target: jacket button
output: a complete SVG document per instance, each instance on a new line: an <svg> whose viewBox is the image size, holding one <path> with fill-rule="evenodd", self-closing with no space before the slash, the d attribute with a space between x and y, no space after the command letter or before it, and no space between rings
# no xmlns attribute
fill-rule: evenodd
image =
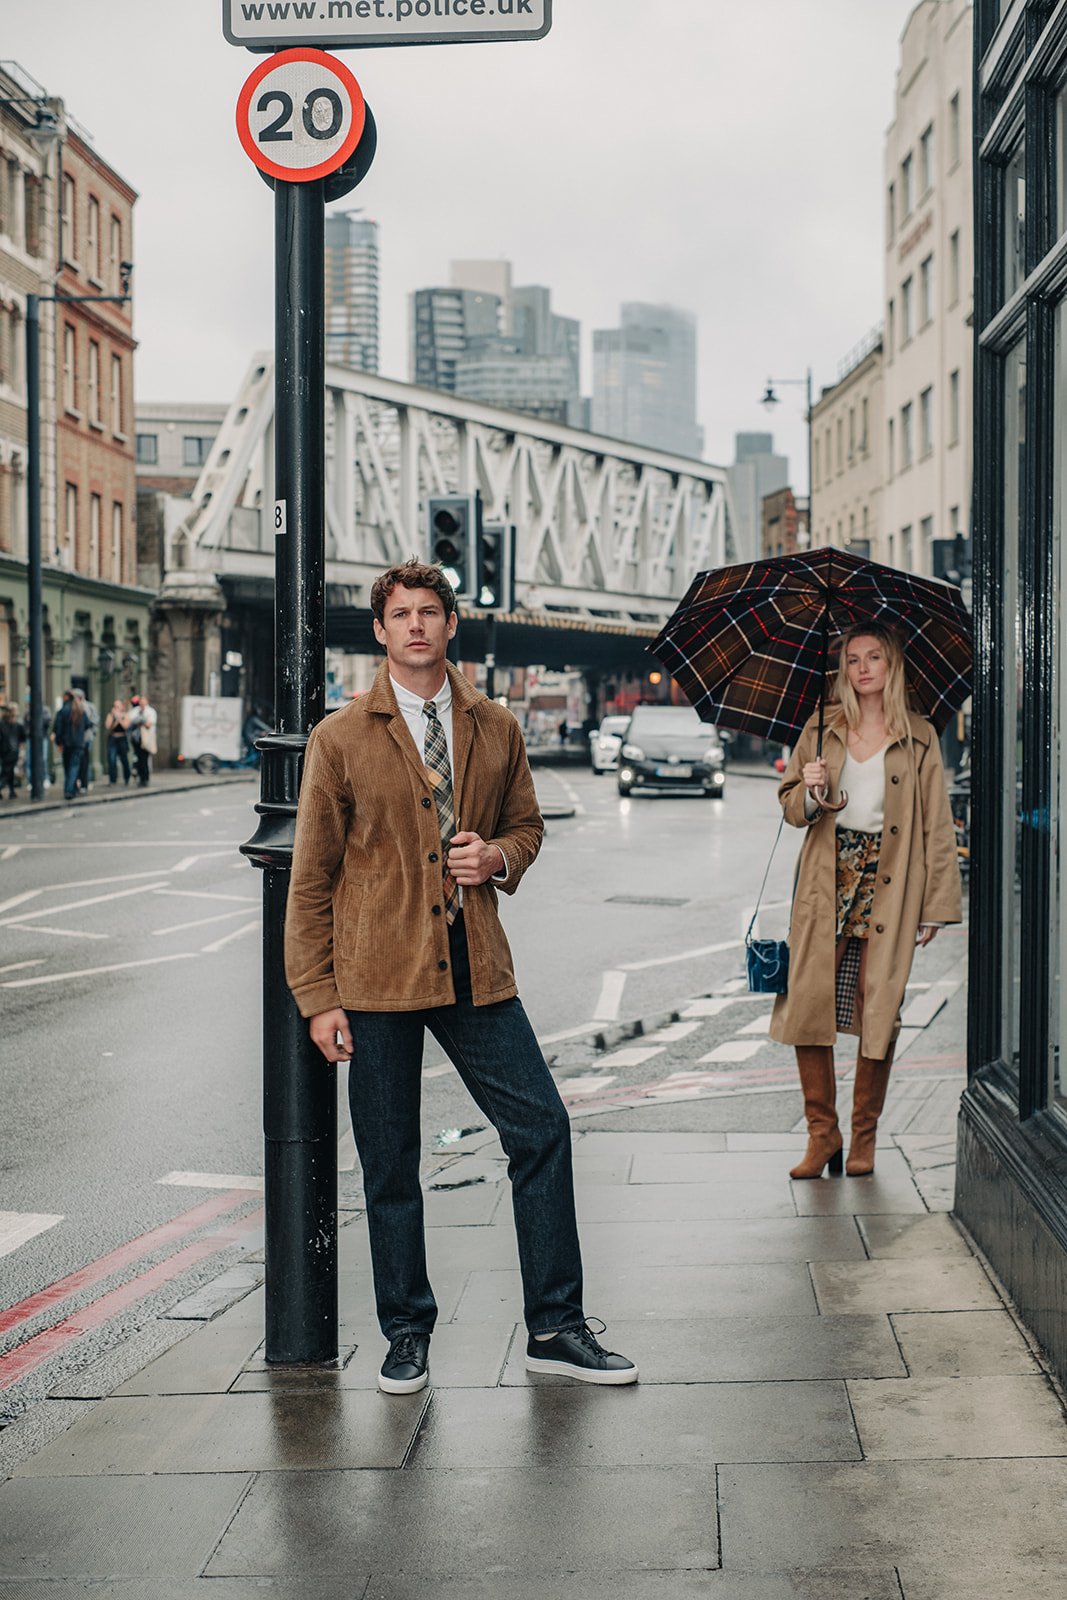
<svg viewBox="0 0 1067 1600"><path fill-rule="evenodd" d="M899 828L895 825L890 828L891 835L897 835L899 832Z"/></svg>
<svg viewBox="0 0 1067 1600"><path fill-rule="evenodd" d="M431 909L434 916L440 916L442 908L438 905L434 905Z"/></svg>
<svg viewBox="0 0 1067 1600"><path fill-rule="evenodd" d="M894 775L891 780L894 785L898 784L900 780L898 775Z"/></svg>
<svg viewBox="0 0 1067 1600"><path fill-rule="evenodd" d="M448 962L442 959L438 961L438 970L443 972L448 969Z"/></svg>
<svg viewBox="0 0 1067 1600"><path fill-rule="evenodd" d="M437 852L430 852L428 858L431 863L437 863L439 858Z"/></svg>
<svg viewBox="0 0 1067 1600"><path fill-rule="evenodd" d="M879 935L884 932L884 925L878 924L880 925L876 925L876 931Z"/></svg>
<svg viewBox="0 0 1067 1600"><path fill-rule="evenodd" d="M887 885L891 884L891 876L883 876L883 883Z"/></svg>
<svg viewBox="0 0 1067 1600"><path fill-rule="evenodd" d="M431 804L431 801L429 797L423 797L421 803L424 808L429 808Z"/></svg>

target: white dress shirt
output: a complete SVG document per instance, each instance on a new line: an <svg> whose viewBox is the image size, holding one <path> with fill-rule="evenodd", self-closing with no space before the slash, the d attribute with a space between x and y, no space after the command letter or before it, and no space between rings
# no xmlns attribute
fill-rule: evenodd
<svg viewBox="0 0 1067 1600"><path fill-rule="evenodd" d="M840 789L848 794L847 804L835 817L836 828L873 834L882 832L884 817L885 793L885 759L887 745L866 760L858 761L851 753L847 753L840 779Z"/></svg>

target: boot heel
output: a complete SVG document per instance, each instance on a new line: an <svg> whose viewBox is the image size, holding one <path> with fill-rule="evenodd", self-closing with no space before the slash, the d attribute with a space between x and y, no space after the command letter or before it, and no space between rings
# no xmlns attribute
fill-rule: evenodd
<svg viewBox="0 0 1067 1600"><path fill-rule="evenodd" d="M830 1176L841 1176L844 1168L844 1156L843 1147L831 1156L827 1164L827 1170Z"/></svg>

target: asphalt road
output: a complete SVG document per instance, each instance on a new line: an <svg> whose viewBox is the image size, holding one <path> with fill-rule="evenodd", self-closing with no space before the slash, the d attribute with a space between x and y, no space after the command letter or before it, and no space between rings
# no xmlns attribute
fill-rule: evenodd
<svg viewBox="0 0 1067 1600"><path fill-rule="evenodd" d="M252 784L0 820L0 1031L5 1106L0 1136L0 1213L62 1218L0 1259L0 1304L11 1305L202 1201L206 1191L160 1182L173 1172L259 1175L262 1171L259 1096L261 1046L260 879L236 848L254 829ZM570 797L576 815L551 824L542 854L515 897L501 897L524 1002L551 1061L564 1064L602 1026L668 1010L730 971L741 971L740 938L778 823L772 782L732 776L723 802L685 796L618 798L613 778L550 768L536 774L543 804ZM457 1079L428 1040L424 1120L428 1147L441 1129L468 1125L477 1115ZM766 899L781 904L787 895L795 840L787 838L775 862Z"/></svg>

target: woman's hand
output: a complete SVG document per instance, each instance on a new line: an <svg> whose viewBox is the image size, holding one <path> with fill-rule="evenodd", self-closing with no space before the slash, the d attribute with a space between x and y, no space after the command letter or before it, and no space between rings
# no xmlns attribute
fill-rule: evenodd
<svg viewBox="0 0 1067 1600"><path fill-rule="evenodd" d="M919 928L916 940L917 947L924 948L935 938L939 930L936 925L924 924Z"/></svg>
<svg viewBox="0 0 1067 1600"><path fill-rule="evenodd" d="M802 779L806 788L816 798L827 791L829 784L829 778L828 765L825 759L820 757L804 765L802 772Z"/></svg>

